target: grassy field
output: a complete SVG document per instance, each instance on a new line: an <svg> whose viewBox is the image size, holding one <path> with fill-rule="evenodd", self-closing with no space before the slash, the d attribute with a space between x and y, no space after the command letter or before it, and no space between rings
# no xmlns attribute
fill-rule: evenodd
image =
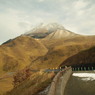
<svg viewBox="0 0 95 95"><path fill-rule="evenodd" d="M12 90L13 88L13 78L11 77L9 78L5 78L0 80L0 95L2 95L6 93L8 91Z"/></svg>
<svg viewBox="0 0 95 95"><path fill-rule="evenodd" d="M54 73L48 73L39 72L32 74L30 77L21 83L16 87L11 90L11 91L6 94L7 95L36 95L41 91L45 89L51 82L54 75Z"/></svg>

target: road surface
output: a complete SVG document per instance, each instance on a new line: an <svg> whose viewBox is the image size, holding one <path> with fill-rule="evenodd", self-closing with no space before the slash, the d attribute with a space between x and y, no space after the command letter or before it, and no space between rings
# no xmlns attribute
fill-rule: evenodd
<svg viewBox="0 0 95 95"><path fill-rule="evenodd" d="M65 89L65 94L63 95L95 95L95 71L91 71L87 72L74 72L74 73L71 77L71 78L67 84L66 88Z"/></svg>

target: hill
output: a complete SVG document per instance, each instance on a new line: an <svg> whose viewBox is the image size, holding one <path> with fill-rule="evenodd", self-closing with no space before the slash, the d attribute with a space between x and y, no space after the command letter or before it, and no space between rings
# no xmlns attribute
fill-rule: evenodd
<svg viewBox="0 0 95 95"><path fill-rule="evenodd" d="M83 50L89 49L90 48L94 46L95 46L95 36L85 36L76 34L71 32L68 34L68 32L66 32L68 35L69 36L65 38L65 32L64 35L63 34L62 38L47 39L48 36L52 35L51 34L49 35L45 38L40 41L48 48L48 53L44 56L40 57L36 60L31 62L31 64L32 62L31 67L36 68L40 68L38 69L43 68L56 68L60 66L60 64L70 57L74 55Z"/></svg>
<svg viewBox="0 0 95 95"><path fill-rule="evenodd" d="M79 53L72 56L63 62L60 66L66 66L64 65L70 66L74 66L75 67L80 66L84 66L88 67L86 66L92 67L92 65L95 69L95 47L92 47L92 48L79 52Z"/></svg>
<svg viewBox="0 0 95 95"><path fill-rule="evenodd" d="M84 62L84 57L88 60L87 64L94 62L94 51L89 49L90 48L94 46L95 48L95 36L86 36L77 34L66 29L62 26L58 24L53 23L47 25L41 24L41 25L36 27L30 31L14 39L11 39L6 42L0 46L0 74L5 72L9 72L9 73L18 71L19 70L25 70L22 68L29 67L31 70L36 69L45 69L49 68L54 69L52 68L57 68L60 66L71 65L75 65L80 63L80 59L83 64L87 62L85 60ZM51 77L49 77L48 73L34 72L31 76L31 77L25 80L19 85L18 86L13 88L13 86L12 82L13 78L11 78L10 84L12 86L8 87L11 89L6 89L6 86L10 85L9 84L7 84L2 88L6 93L6 91L10 91L7 95L30 95L30 94L37 95L37 93L41 91L46 87L47 87L50 81L51 81ZM6 83L10 81L7 78ZM73 61L71 63L71 60L75 60ZM91 58L90 56L89 54L91 54ZM79 56L76 55L80 54L79 55ZM21 73L21 71L18 72ZM3 86L3 81L2 84ZM84 54L83 52L84 50Z"/></svg>
<svg viewBox="0 0 95 95"><path fill-rule="evenodd" d="M29 32L26 33L21 36L20 36L13 40L10 40L5 43L0 47L1 51L1 60L0 64L1 70L6 71L11 70L11 72L13 68L13 70L17 70L19 68L23 68L26 66L30 66L35 69L52 68L59 67L61 63L67 59L68 58L76 54L82 50L85 50L93 46L95 46L95 36L86 36L77 34L70 31L66 29L62 26L58 24L52 23L53 24L43 25L43 24L33 29ZM44 33L48 34L42 38L38 38L39 34L42 35ZM33 38L32 39L31 35L32 35L36 36ZM46 30L44 30L42 32L42 28Z"/></svg>
<svg viewBox="0 0 95 95"><path fill-rule="evenodd" d="M40 41L49 49L53 48L57 46L62 46L62 45L66 46L67 45L80 44L88 44L86 43L91 44L95 43L94 40L95 42L95 36L93 35L94 36L89 36L81 35L71 32L70 33L66 32L67 36L66 37L65 33L62 34L65 34L59 37L56 35L56 39L55 36L51 36L53 37L51 39L50 36L51 34L45 38Z"/></svg>
<svg viewBox="0 0 95 95"><path fill-rule="evenodd" d="M65 46L64 45L62 46L58 46L52 49L44 56L40 57L36 60L32 62L30 63L32 63L31 66L32 67L36 69L37 68L41 69L42 68L56 68L60 66L60 64L70 57L74 55L83 50L85 50L93 46L94 45L95 47L95 44L87 44L89 45L85 44L79 44L69 45L69 44Z"/></svg>
<svg viewBox="0 0 95 95"><path fill-rule="evenodd" d="M6 93L6 95L38 95L41 93L38 93L44 91L42 90L47 90L44 88L47 88L50 84L55 74L53 72L49 73L47 73L41 72L43 73L39 72L34 72L36 73L32 73L32 75L24 81L22 82L11 90L10 92ZM41 94L41 95L45 95L43 94L45 93Z"/></svg>
<svg viewBox="0 0 95 95"><path fill-rule="evenodd" d="M11 41L4 44L0 46L0 73L3 71L13 71L24 68L24 67L29 65L30 64L33 59L34 61L37 57L42 56L44 56L47 52L48 51L43 44L39 41L30 37L24 36L20 36L16 38Z"/></svg>

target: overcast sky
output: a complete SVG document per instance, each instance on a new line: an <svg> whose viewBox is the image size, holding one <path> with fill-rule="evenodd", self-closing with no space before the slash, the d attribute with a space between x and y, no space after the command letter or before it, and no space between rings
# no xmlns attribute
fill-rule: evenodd
<svg viewBox="0 0 95 95"><path fill-rule="evenodd" d="M31 30L32 27L41 23L50 23L54 22L61 24L67 29L73 32L79 33L82 34L91 35L95 35L95 0L0 0L0 43L1 43L11 38L13 38L26 32L27 31Z"/></svg>

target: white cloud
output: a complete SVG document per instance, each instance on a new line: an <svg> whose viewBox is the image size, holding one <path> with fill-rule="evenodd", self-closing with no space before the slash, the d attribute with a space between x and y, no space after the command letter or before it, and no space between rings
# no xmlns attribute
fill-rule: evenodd
<svg viewBox="0 0 95 95"><path fill-rule="evenodd" d="M26 31L31 30L31 27L34 27L34 25L41 23L57 22L63 24L63 26L69 30L70 30L77 33L86 34L95 34L95 14L94 9L95 11L95 1L91 0L6 0L0 0L0 41L2 42L10 38L15 37L25 32Z"/></svg>
<svg viewBox="0 0 95 95"><path fill-rule="evenodd" d="M38 0L38 2L44 2L46 0Z"/></svg>
<svg viewBox="0 0 95 95"><path fill-rule="evenodd" d="M86 7L89 3L90 2L82 0L78 0L73 3L76 10L77 9L81 9Z"/></svg>
<svg viewBox="0 0 95 95"><path fill-rule="evenodd" d="M18 17L19 11L14 10L12 9L8 9L6 13L0 13L0 38L2 39L0 39L2 42L17 36L21 34L22 32L23 34L24 29L20 27L18 23L19 23L20 18Z"/></svg>

